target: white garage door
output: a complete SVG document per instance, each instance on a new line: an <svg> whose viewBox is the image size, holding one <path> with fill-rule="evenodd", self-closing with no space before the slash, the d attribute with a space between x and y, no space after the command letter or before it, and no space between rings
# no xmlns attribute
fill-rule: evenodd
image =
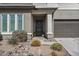
<svg viewBox="0 0 79 59"><path fill-rule="evenodd" d="M79 37L79 21L55 21L54 26L54 37Z"/></svg>

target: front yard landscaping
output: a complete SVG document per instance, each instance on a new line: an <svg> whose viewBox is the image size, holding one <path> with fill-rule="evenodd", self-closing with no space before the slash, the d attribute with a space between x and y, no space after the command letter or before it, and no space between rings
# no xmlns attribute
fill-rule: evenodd
<svg viewBox="0 0 79 59"><path fill-rule="evenodd" d="M47 44L41 43L42 41L41 42L39 37L39 39L33 39L29 41L27 39L26 34L23 30L23 32L13 32L12 37L13 38L8 39L4 39L0 41L0 56L70 56L70 55L61 44L57 43L56 41L54 42L55 41L49 42L49 41L44 43L48 43L48 42L53 44L49 45L51 44Z"/></svg>
<svg viewBox="0 0 79 59"><path fill-rule="evenodd" d="M16 45L11 45L7 43L7 40L4 40L0 42L0 57L1 55L4 56L25 56L29 55L33 56L31 55L36 56L41 56L39 55L44 56L52 56L53 55L54 56L52 52L56 53L55 54L55 56L65 56L69 55L69 54L63 47L61 51L54 50L50 48L50 45L46 45L36 46L30 46L32 45L28 43L30 42L25 42L19 43Z"/></svg>

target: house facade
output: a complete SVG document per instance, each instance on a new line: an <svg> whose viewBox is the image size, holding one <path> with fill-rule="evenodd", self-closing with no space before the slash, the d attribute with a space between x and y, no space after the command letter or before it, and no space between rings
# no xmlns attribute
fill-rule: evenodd
<svg viewBox="0 0 79 59"><path fill-rule="evenodd" d="M1 4L0 5L0 30L1 34L5 37L11 36L12 32L16 30L23 30L27 32L27 36L29 40L30 39L35 36L44 36L49 39L52 39L54 37L67 37L65 38L72 37L79 37L79 4L75 3L77 4L73 3L64 3L66 4L62 3L13 3L11 4L3 3Z"/></svg>

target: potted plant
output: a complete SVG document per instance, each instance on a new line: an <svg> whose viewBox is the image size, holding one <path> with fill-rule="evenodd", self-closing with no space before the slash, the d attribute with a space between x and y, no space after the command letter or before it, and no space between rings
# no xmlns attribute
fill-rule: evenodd
<svg viewBox="0 0 79 59"><path fill-rule="evenodd" d="M33 32L33 35L36 36L37 32Z"/></svg>

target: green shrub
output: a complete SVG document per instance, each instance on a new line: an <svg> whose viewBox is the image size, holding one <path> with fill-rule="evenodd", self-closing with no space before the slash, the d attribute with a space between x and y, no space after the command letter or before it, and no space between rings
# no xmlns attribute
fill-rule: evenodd
<svg viewBox="0 0 79 59"><path fill-rule="evenodd" d="M53 50L51 53L52 56L57 56L57 55Z"/></svg>
<svg viewBox="0 0 79 59"><path fill-rule="evenodd" d="M3 37L1 33L0 34L0 41L4 40L3 39Z"/></svg>
<svg viewBox="0 0 79 59"><path fill-rule="evenodd" d="M40 46L41 44L42 43L38 40L33 40L31 44L31 46Z"/></svg>
<svg viewBox="0 0 79 59"><path fill-rule="evenodd" d="M58 43L53 43L55 44L52 44L50 48L54 50L60 51L61 49L62 51L62 45Z"/></svg>
<svg viewBox="0 0 79 59"><path fill-rule="evenodd" d="M9 39L8 38L8 43L14 45L18 44L17 43L17 40L13 38Z"/></svg>
<svg viewBox="0 0 79 59"><path fill-rule="evenodd" d="M37 32L33 32L33 35L36 36Z"/></svg>
<svg viewBox="0 0 79 59"><path fill-rule="evenodd" d="M19 30L15 31L12 33L12 37L14 37L18 42L22 42L27 41L27 32L23 31L17 31Z"/></svg>

